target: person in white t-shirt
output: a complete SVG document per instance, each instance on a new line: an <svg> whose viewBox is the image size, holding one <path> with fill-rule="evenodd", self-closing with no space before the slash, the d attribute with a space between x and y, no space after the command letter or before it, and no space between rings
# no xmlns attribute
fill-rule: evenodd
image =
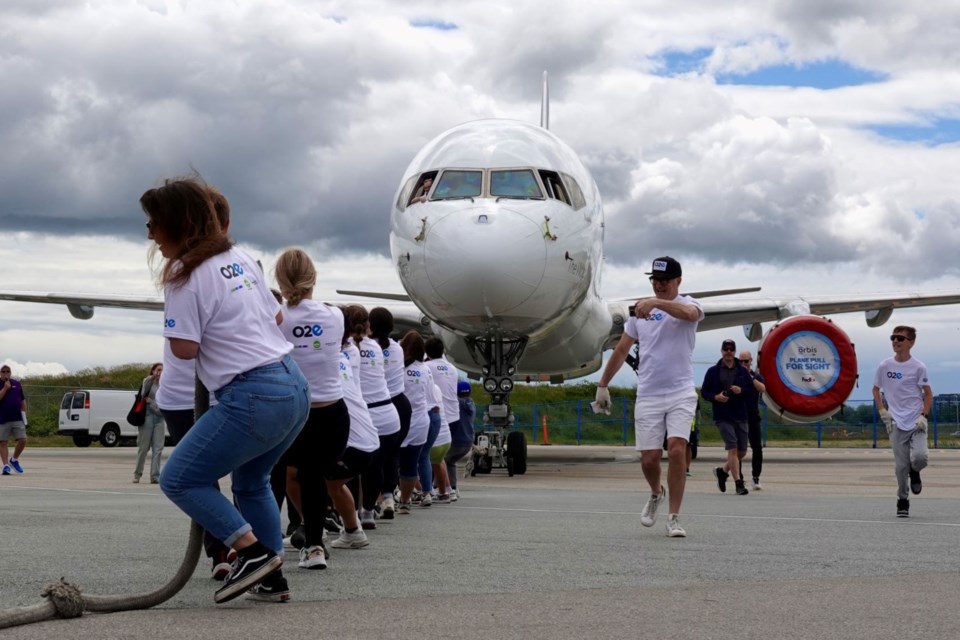
<svg viewBox="0 0 960 640"><path fill-rule="evenodd" d="M383 307L374 307L369 314L370 336L382 349L386 383L393 403L399 416L401 427L399 432L380 436L380 459L382 479L381 486L381 518L385 520L393 519L395 511L394 492L398 485L398 458L400 446L409 433L412 408L404 393L405 366L403 350L397 341L390 337L394 330L394 320L391 312Z"/></svg>
<svg viewBox="0 0 960 640"><path fill-rule="evenodd" d="M435 485L437 489L437 501L441 503L450 503L451 484L445 459L453 441L453 434L460 432L459 400L457 394L457 386L459 379L459 372L444 356L444 345L438 337L430 337L425 343L427 362L441 395L441 409L442 425L430 451L429 456Z"/></svg>
<svg viewBox="0 0 960 640"><path fill-rule="evenodd" d="M640 521L643 526L654 526L658 507L668 495L661 482L661 446L666 435L668 446L669 515L666 530L669 537L686 537L686 532L678 523L686 477L685 452L697 403L692 361L697 325L705 315L696 299L678 294L683 272L680 263L672 257L666 256L653 260L652 272L648 272L655 296L637 301L634 309L635 315L626 322L623 333L604 370L597 387L596 409L609 414L610 397L606 386L623 364L634 343L639 343L638 383L635 410L636 449L641 452L641 467L652 493L641 514Z"/></svg>
<svg viewBox="0 0 960 640"><path fill-rule="evenodd" d="M197 176L166 181L162 187L147 190L139 200L147 219L148 234L165 260L160 276L165 298L164 334L176 358L197 361L197 376L216 396L218 404L201 416L175 448L160 476L160 487L164 494L201 526L237 552L238 558L213 599L220 604L253 589L254 596L283 565L280 514L269 483L270 471L304 426L309 408L309 385L289 352L292 348L277 327L283 316L255 260L232 244L219 224L207 185ZM216 488L215 480L232 473L232 491L237 507ZM285 582L271 583L271 590L288 591Z"/></svg>
<svg viewBox="0 0 960 640"><path fill-rule="evenodd" d="M890 337L894 355L882 361L875 374L872 391L875 404L889 436L894 458L898 489L897 517L909 517L909 492L919 494L923 488L919 472L927 466L929 452L927 440L928 418L932 405L933 397L926 366L910 354L916 339L916 329L909 326L896 326Z"/></svg>
<svg viewBox="0 0 960 640"><path fill-rule="evenodd" d="M193 425L195 421L196 397L195 360L182 360L173 355L169 341L165 339L163 353L163 382L156 394L156 402L163 415L172 445L177 445ZM221 582L230 572L232 563L237 553L227 547L205 529L203 543L206 554L212 561L210 577ZM213 186L206 185L219 223L224 236L228 233L230 221L230 208L227 198ZM208 393L208 403L201 409L205 410L216 403L213 393ZM219 491L219 482L215 481L214 485Z"/></svg>
<svg viewBox="0 0 960 640"><path fill-rule="evenodd" d="M398 454L400 501L396 511L400 514L411 514L412 494L419 479L419 461L421 452L426 443L430 426L430 410L433 405L431 398L434 383L432 373L423 361L425 354L423 338L417 331L409 331L402 338L400 342L404 355L405 367L405 394L412 406L411 421L409 433L402 443Z"/></svg>
<svg viewBox="0 0 960 640"><path fill-rule="evenodd" d="M296 360L309 383L311 404L307 422L300 434L278 463L296 468L300 487L300 513L303 519L304 542L300 552L299 567L312 570L325 568L327 553L323 543L324 523L327 513L328 492L327 481L333 479L337 464L348 444L351 422L340 378L340 351L344 330L344 318L341 309L313 300L317 274L314 264L306 252L298 248L288 248L278 257L275 269L277 284L286 303L280 328L287 341L293 345L292 357Z"/></svg>

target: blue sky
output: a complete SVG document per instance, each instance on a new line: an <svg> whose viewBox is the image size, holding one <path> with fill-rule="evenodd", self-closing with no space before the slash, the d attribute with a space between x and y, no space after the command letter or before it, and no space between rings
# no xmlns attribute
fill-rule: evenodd
<svg viewBox="0 0 960 640"><path fill-rule="evenodd" d="M776 64L762 67L749 72L724 72L715 74L714 78L718 85L796 88L811 88L823 90L831 90L884 82L890 79L890 74L858 67L836 58L797 64ZM862 127L886 139L929 145L951 144L960 141L960 118L941 117L934 114L916 113L916 122L898 123L879 122L867 124ZM705 72L714 50L707 47L685 52L670 51L661 56L662 65L657 75L669 77L692 73L700 74Z"/></svg>

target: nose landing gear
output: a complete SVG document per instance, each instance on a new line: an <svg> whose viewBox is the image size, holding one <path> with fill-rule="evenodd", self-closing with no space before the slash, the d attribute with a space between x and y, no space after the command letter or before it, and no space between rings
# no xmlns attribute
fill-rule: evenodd
<svg viewBox="0 0 960 640"><path fill-rule="evenodd" d="M527 343L527 338L507 339L496 337L489 337L467 341L476 362L482 362L483 382L484 390L490 394L490 403L484 417L485 430L476 434L474 447L471 459L472 464L471 475L490 473L494 467L506 468L509 476L525 474L527 469L527 445L525 436L522 432L513 430L514 418L509 402L509 396L514 386L513 377L516 371L516 365Z"/></svg>

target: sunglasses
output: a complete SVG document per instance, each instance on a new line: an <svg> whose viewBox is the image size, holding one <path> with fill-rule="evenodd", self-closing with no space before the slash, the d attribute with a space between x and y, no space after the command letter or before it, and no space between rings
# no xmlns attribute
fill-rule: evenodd
<svg viewBox="0 0 960 640"><path fill-rule="evenodd" d="M891 335L890 338L891 341L899 342L903 342L908 340L910 339L905 336L901 335Z"/></svg>
<svg viewBox="0 0 960 640"><path fill-rule="evenodd" d="M649 279L650 283L665 283L669 282L675 278L664 278L652 276Z"/></svg>
<svg viewBox="0 0 960 640"><path fill-rule="evenodd" d="M722 347L722 352L731 352L735 351L735 348L726 347Z"/></svg>
<svg viewBox="0 0 960 640"><path fill-rule="evenodd" d="M739 362L743 364L747 364L752 362L752 359L740 359Z"/></svg>

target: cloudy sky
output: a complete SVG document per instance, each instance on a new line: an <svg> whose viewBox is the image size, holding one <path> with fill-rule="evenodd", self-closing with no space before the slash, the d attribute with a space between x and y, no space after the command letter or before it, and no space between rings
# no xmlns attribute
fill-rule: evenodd
<svg viewBox="0 0 960 640"><path fill-rule="evenodd" d="M669 253L684 261L685 285L697 289L761 285L766 295L959 291L960 202L955 184L960 164L960 5L869 0L623 2L505 1L149 1L7 0L0 5L0 259L8 289L155 294L138 195L164 178L197 169L229 197L234 213L231 234L269 266L284 246L304 245L321 267L323 298L337 288L401 289L388 258L388 214L402 172L420 147L448 127L477 118L504 117L538 122L541 71L551 73L551 129L579 153L601 188L608 220L604 294L615 298L649 291L642 274L653 256ZM160 316L155 313L98 310L93 321L77 322L63 308L0 302L0 354L20 374L160 359ZM928 363L936 391L960 391L960 324L954 307L895 313L887 327L867 331L860 313L837 318L857 344L862 380L853 397L868 397L875 364L889 352L888 331L898 321L919 327L916 355ZM702 364L716 359L723 336L743 337L736 329L699 334L696 359Z"/></svg>

